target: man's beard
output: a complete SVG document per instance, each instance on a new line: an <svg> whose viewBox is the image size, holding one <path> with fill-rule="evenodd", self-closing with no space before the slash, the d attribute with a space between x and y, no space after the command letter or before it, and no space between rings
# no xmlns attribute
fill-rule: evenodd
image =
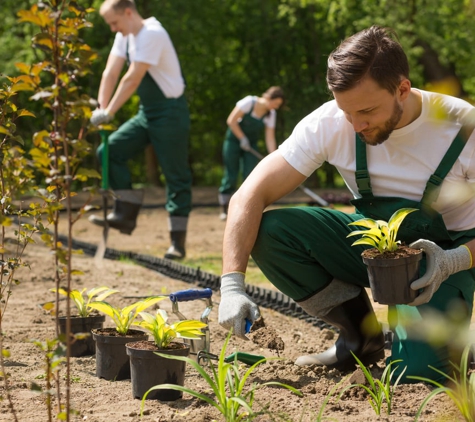
<svg viewBox="0 0 475 422"><path fill-rule="evenodd" d="M388 139L391 134L399 122L402 116L403 110L401 105L395 101L394 106L393 112L389 120L387 120L385 124L383 130L378 128L374 130L375 134L373 138L369 140L365 138L364 133L358 133L359 137L367 144L372 146L381 144Z"/></svg>

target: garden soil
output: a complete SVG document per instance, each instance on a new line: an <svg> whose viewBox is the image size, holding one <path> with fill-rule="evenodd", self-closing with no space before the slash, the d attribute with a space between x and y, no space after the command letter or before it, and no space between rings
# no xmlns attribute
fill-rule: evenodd
<svg viewBox="0 0 475 422"><path fill-rule="evenodd" d="M289 384L302 392L304 397L298 397L286 389L268 386L256 389L253 410L261 415L252 420L263 422L270 421L312 422L319 420L330 420L354 422L379 421L403 422L415 420L416 411L432 389L424 384L399 385L395 392L390 416L386 414L386 405L383 405L382 416L378 417L371 407L366 394L360 389L349 390L339 401L332 397L327 400L335 388L339 389L352 382L365 382L362 372L344 373L322 367L298 367L292 363L299 355L320 352L331 346L337 337L331 329L322 330L307 323L265 308L260 309L266 325L277 336L278 346L268 350L269 343L231 338L225 355L238 351L266 356L272 360L257 367L248 378L249 387L254 383L261 384L267 381L277 381ZM27 247L24 258L30 268L22 268L17 275L21 283L14 287L3 322L4 348L11 353L4 364L16 419L9 408L3 381L1 382L0 421L48 421L45 393L32 391L32 384L46 389L44 353L31 341L55 338L54 319L41 305L54 299L53 262L51 252L39 241ZM132 397L130 380L118 381L106 381L95 376L95 356L71 358L71 376L70 403L76 413L69 420L93 422L184 421L208 422L225 420L214 407L185 393L182 399L173 402L145 401L144 416L140 418L141 401ZM104 285L121 291L108 299L115 305L124 306L138 300L130 297L169 293L179 290L192 288L192 284L172 279L161 274L126 261L103 260L98 262L88 255L74 255L73 268L83 271L83 276L73 276L73 287L80 289ZM131 237L110 230L108 244L112 248L162 256L168 246L167 216L161 204L164 197L163 189L154 189L146 191L146 205L139 216L137 228ZM187 245L189 259L221 255L221 244L225 223L219 220L215 189L194 191L195 208L190 217ZM420 421L458 421L463 420L446 396L438 396L428 404ZM213 295L213 309L210 315L211 352L219 355L228 332L216 322L220 296L216 291ZM73 238L97 244L101 237L101 229L93 226L83 217L73 227ZM191 366L187 365L185 386L212 398L211 389ZM205 308L203 300L179 303L179 311L189 319L198 319ZM381 361L372 367L374 377L380 376L385 362ZM287 202L305 202L309 200L296 193ZM167 299L157 304L163 309L171 312L171 304ZM384 307L378 306L378 318L384 322ZM64 213L60 227L62 233L67 234ZM322 418L318 419L320 411L327 401ZM105 326L113 326L107 316ZM241 364L241 374L249 368ZM15 248L14 242L9 242L6 247ZM65 375L64 369L60 374L62 382ZM63 403L66 391L62 387Z"/></svg>

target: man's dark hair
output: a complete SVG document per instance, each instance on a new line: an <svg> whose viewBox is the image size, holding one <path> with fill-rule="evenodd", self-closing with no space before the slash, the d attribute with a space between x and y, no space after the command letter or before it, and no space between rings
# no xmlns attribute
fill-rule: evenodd
<svg viewBox="0 0 475 422"><path fill-rule="evenodd" d="M383 88L394 94L403 78L409 78L409 66L407 57L399 42L396 34L392 29L376 26L372 26L346 39L331 53L328 59L327 84L330 91L335 92L342 92L352 89L368 75Z"/></svg>

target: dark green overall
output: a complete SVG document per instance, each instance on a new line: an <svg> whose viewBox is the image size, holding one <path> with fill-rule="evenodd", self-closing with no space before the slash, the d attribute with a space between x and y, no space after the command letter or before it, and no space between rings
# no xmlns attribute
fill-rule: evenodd
<svg viewBox="0 0 475 422"><path fill-rule="evenodd" d="M144 150L148 144L152 144L166 180L167 199L165 209L173 216L188 216L191 210L191 172L188 161L188 154L190 123L188 107L184 94L178 98L166 98L159 86L147 72L137 90L140 100L140 106L137 115L126 122L116 131L109 136L109 174L110 186L112 190L132 189L131 175L127 165L128 160ZM97 151L101 162L102 145Z"/></svg>
<svg viewBox="0 0 475 422"><path fill-rule="evenodd" d="M237 187L240 169L242 166L242 180L245 180L257 164L259 160L254 154L241 150L239 140L228 127L223 147L223 153L224 173L219 191L222 194L233 194ZM239 123L240 127L250 142L252 148L257 150L257 144L265 126L263 121L264 117L258 119L252 116L252 112L254 108L254 101L248 114L244 115Z"/></svg>
<svg viewBox="0 0 475 422"><path fill-rule="evenodd" d="M388 221L394 211L404 207L417 208L421 211L409 214L400 228L398 238L407 243L420 239L432 240L446 250L468 242L475 237L475 229L462 232L447 231L441 216L430 207L437 196L440 185L465 145L464 138L458 134L437 169L428 182L422 200L418 202L396 197L373 197L366 161L366 145L357 138L356 143L357 165L356 177L358 188L362 198L352 201L357 213L349 214L330 209L302 207L273 210L264 213L257 240L251 255L269 280L280 290L298 302L305 300L322 290L335 278L348 283L369 287L367 271L360 256L365 246L351 246L355 239L346 237L355 227L349 228L347 224L364 216ZM471 318L475 285L475 268L451 275L435 293L429 303L416 307L401 305L391 308L389 323L395 335L393 343L391 360L401 359L395 377L407 366L404 376L416 375L443 380L429 365L446 372L450 369L448 347L409 338L401 321L424 319L433 310L447 314L456 301L464 313L464 329ZM425 271L425 258L422 265L421 274ZM404 382L412 382L405 377Z"/></svg>

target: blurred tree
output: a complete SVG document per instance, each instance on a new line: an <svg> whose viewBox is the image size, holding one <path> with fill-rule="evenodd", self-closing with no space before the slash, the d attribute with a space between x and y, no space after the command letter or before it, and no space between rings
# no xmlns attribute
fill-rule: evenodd
<svg viewBox="0 0 475 422"><path fill-rule="evenodd" d="M187 94L192 120L191 147L190 159L194 175L194 184L218 185L222 173L221 148L226 128L225 120L237 101L248 94L259 95L271 85L281 85L286 92L287 104L278 114L277 139L280 143L288 136L299 120L330 98L325 82L326 58L343 38L373 24L395 27L410 60L413 86L437 90L471 99L475 99L475 58L471 51L475 44L474 5L472 0L294 0L135 0L143 17L155 16L169 32L179 55L187 85ZM0 31L0 57L4 71L11 70L15 61L25 61L34 54L27 44L33 33L27 33L28 28L15 26L15 11L37 2L37 0L1 0L0 5L4 23ZM101 58L93 64L92 72L82 81L89 95L96 97L101 74L113 40L113 35L96 11L88 17L95 26L84 35L85 41L98 51ZM116 116L116 123L124 121L137 110L137 98L133 97ZM137 157L132 168L135 182L146 182L143 157ZM337 180L331 169L321 169L319 175L312 178L312 183L331 184ZM98 9L103 0L78 0L79 4ZM41 119L41 110L32 110ZM32 128L25 126L20 129L32 132ZM98 144L99 139L94 138L92 142Z"/></svg>

